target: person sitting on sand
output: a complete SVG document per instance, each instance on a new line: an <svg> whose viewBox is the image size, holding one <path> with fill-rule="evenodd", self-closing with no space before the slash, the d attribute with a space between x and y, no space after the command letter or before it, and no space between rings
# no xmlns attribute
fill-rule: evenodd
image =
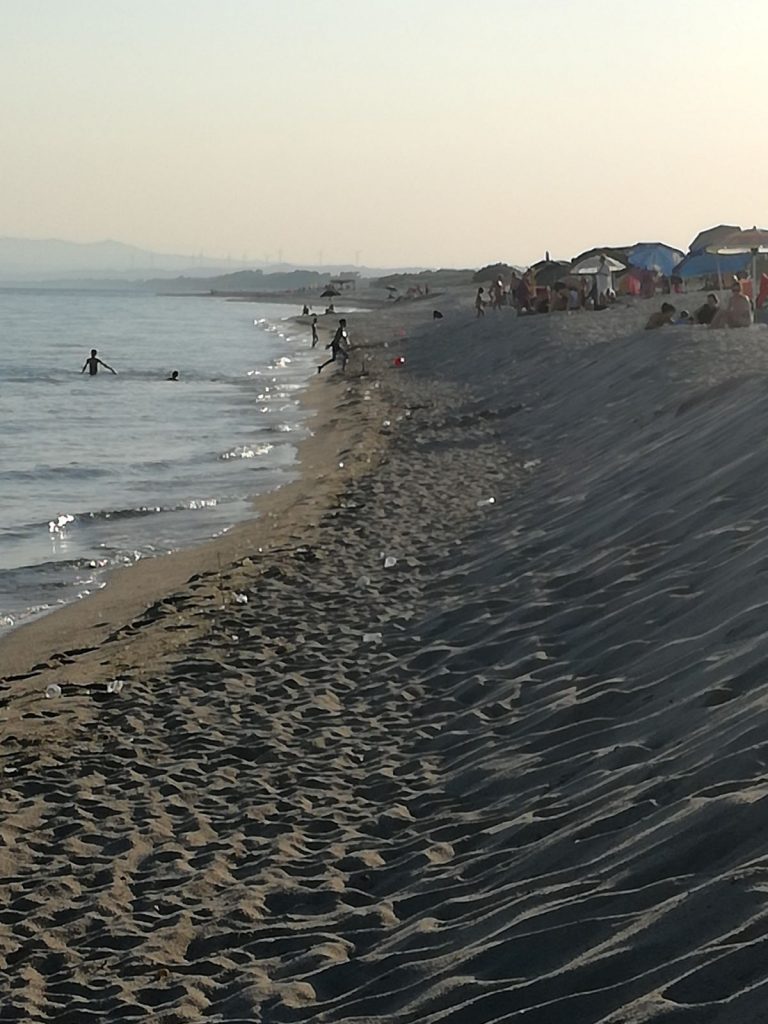
<svg viewBox="0 0 768 1024"><path fill-rule="evenodd" d="M98 367L101 366L110 371L111 373L116 375L116 371L110 366L97 357L97 349L92 349L82 368L81 373L84 373L87 367L91 376L95 376L98 371Z"/></svg>
<svg viewBox="0 0 768 1024"><path fill-rule="evenodd" d="M340 357L342 366L341 365L342 372L345 372L348 359L348 343L347 324L346 319L339 319L339 325L331 341L326 347L326 349L331 349L331 357L322 364L318 366L318 375L324 367L335 361Z"/></svg>
<svg viewBox="0 0 768 1024"><path fill-rule="evenodd" d="M735 280L731 286L731 295L727 308L720 308L712 319L710 328L738 328L749 327L753 322L752 306L750 300L742 291L742 284Z"/></svg>
<svg viewBox="0 0 768 1024"><path fill-rule="evenodd" d="M167 379L167 381L171 381L176 382L179 380L179 370L173 370L170 375Z"/></svg>
<svg viewBox="0 0 768 1024"><path fill-rule="evenodd" d="M484 291L483 287L479 287L477 291L474 304L476 312L476 318L482 318L485 314L484 306L485 304L483 296Z"/></svg>
<svg viewBox="0 0 768 1024"><path fill-rule="evenodd" d="M705 303L696 310L695 314L695 320L697 324L710 325L718 310L719 304L719 300L716 294L711 293L707 295Z"/></svg>
<svg viewBox="0 0 768 1024"><path fill-rule="evenodd" d="M667 324L671 324L675 315L676 311L675 307L669 303L662 303L661 309L650 316L645 326L645 330L660 328Z"/></svg>

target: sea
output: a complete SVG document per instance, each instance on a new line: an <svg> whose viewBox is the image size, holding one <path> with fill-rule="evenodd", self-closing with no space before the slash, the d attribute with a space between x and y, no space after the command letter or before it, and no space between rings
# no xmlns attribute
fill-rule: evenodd
<svg viewBox="0 0 768 1024"><path fill-rule="evenodd" d="M223 533L253 513L252 498L285 483L296 475L296 442L307 434L309 410L300 405L301 395L316 368L319 353L311 351L308 328L293 321L301 305L255 303L200 296L171 296L126 292L8 289L0 291L0 633L82 597L103 586L110 569L191 545ZM101 368L95 378L80 371L92 347L117 375ZM178 369L179 381L167 380Z"/></svg>

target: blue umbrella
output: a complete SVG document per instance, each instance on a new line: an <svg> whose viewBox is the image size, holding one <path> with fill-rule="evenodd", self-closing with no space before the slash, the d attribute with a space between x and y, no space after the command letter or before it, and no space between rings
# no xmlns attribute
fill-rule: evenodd
<svg viewBox="0 0 768 1024"><path fill-rule="evenodd" d="M684 257L683 252L662 243L639 243L629 250L628 257L629 264L637 269L655 271L665 276L669 276L674 272L675 268Z"/></svg>
<svg viewBox="0 0 768 1024"><path fill-rule="evenodd" d="M708 276L714 274L737 274L748 269L750 260L749 254L718 255L707 252L699 252L687 256L675 269L675 273L683 278Z"/></svg>

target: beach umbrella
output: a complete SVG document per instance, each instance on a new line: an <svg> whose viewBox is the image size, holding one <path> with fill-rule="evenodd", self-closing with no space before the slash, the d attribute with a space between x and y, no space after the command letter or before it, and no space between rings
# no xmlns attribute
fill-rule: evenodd
<svg viewBox="0 0 768 1024"><path fill-rule="evenodd" d="M627 256L629 264L637 269L657 272L664 276L668 277L672 275L676 267L684 257L683 252L670 246L660 243L639 243L630 249Z"/></svg>
<svg viewBox="0 0 768 1024"><path fill-rule="evenodd" d="M716 274L721 277L723 273L736 274L747 270L749 266L749 254L745 253L729 255L721 255L709 252L695 252L688 255L675 269L675 274L684 279L694 277L704 277Z"/></svg>
<svg viewBox="0 0 768 1024"><path fill-rule="evenodd" d="M570 272L574 274L594 275L598 273L601 265L601 258L599 254L592 254L571 267ZM626 266L617 260L606 256L604 264L611 273L626 270Z"/></svg>
<svg viewBox="0 0 768 1024"><path fill-rule="evenodd" d="M325 298L330 297L335 297L341 295L341 292L331 287L327 287L321 294L321 297Z"/></svg>
<svg viewBox="0 0 768 1024"><path fill-rule="evenodd" d="M564 261L544 260L532 265L531 269L535 276L535 284L538 286L551 286L569 274L570 264Z"/></svg>
<svg viewBox="0 0 768 1024"><path fill-rule="evenodd" d="M751 254L751 271L753 294L753 300L757 298L757 258L758 254L768 253L768 230L753 227L752 229L740 230L736 231L707 250L723 256L731 256L741 254Z"/></svg>

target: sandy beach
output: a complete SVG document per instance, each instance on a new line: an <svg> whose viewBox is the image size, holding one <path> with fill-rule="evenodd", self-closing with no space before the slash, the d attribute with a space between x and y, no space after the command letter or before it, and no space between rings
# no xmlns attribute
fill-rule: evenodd
<svg viewBox="0 0 768 1024"><path fill-rule="evenodd" d="M301 478L258 502L258 517L211 543L117 573L104 591L0 639L0 1016L3 1021L74 1023L111 1021L401 1024L757 1024L768 1019L765 892L767 767L768 641L761 611L768 600L767 330L642 329L651 305L639 301L600 312L523 317L506 308L475 321L470 288L348 317L356 349L346 378L329 367L308 390L314 433L301 447Z"/></svg>

